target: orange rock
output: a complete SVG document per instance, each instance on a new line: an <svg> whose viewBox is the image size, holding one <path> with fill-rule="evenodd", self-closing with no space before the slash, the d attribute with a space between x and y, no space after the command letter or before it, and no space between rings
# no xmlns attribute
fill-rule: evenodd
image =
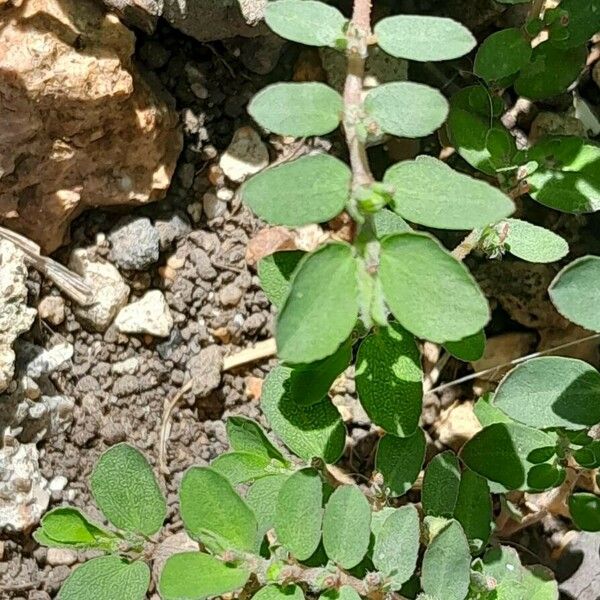
<svg viewBox="0 0 600 600"><path fill-rule="evenodd" d="M259 400L261 396L263 383L263 379L256 377L252 376L248 376L245 381L246 385L246 393L250 399L255 400Z"/></svg>

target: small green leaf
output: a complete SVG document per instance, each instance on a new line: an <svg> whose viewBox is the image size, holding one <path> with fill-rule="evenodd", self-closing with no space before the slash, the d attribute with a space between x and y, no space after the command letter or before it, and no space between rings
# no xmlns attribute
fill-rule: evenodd
<svg viewBox="0 0 600 600"><path fill-rule="evenodd" d="M385 208L384 208L374 214L372 218L373 228L376 236L379 240L387 235L412 231L412 228L399 216L393 212Z"/></svg>
<svg viewBox="0 0 600 600"><path fill-rule="evenodd" d="M427 136L437 130L445 121L449 111L448 103L444 97L438 90L426 85L404 81L384 84L372 89L367 95L364 102L365 110L378 124L384 132L400 137L415 138Z"/></svg>
<svg viewBox="0 0 600 600"><path fill-rule="evenodd" d="M492 93L486 86L479 84L463 88L451 96L450 103L452 109L458 108L485 118L488 122L495 117L500 117L506 109L505 104L501 97Z"/></svg>
<svg viewBox="0 0 600 600"><path fill-rule="evenodd" d="M408 505L394 510L386 519L379 533L376 537L373 552L373 563L376 569L393 580L392 589L397 590L411 577L416 568L419 549L420 531L420 524L418 512L414 506Z"/></svg>
<svg viewBox="0 0 600 600"><path fill-rule="evenodd" d="M514 86L517 93L533 101L552 97L565 92L577 78L584 67L587 51L583 46L567 49L560 49L547 42L540 44L533 49L530 62L522 69L516 81Z"/></svg>
<svg viewBox="0 0 600 600"><path fill-rule="evenodd" d="M574 430L590 427L600 422L600 373L590 365L578 359L552 356L532 359L519 365L508 373L501 382L496 391L493 403L512 419L536 428L552 428L559 427Z"/></svg>
<svg viewBox="0 0 600 600"><path fill-rule="evenodd" d="M470 31L459 23L451 19L438 17L410 15L401 15L386 18L378 22L374 29L378 45L387 53L399 58L424 62L431 61L442 61L457 58L471 51L476 46L476 41Z"/></svg>
<svg viewBox="0 0 600 600"><path fill-rule="evenodd" d="M368 551L371 529L371 511L370 506L364 494L356 485L344 485L337 488L331 496L326 506L323 518L323 544L328 557L345 569L350 569L359 564Z"/></svg>
<svg viewBox="0 0 600 600"><path fill-rule="evenodd" d="M89 600L91 591L94 600L115 600L115 591L118 590L119 600L144 600L147 596L148 589L150 582L150 571L147 565L140 561L128 562L115 554L91 559L75 569L65 582L58 595L58 600Z"/></svg>
<svg viewBox="0 0 600 600"><path fill-rule="evenodd" d="M560 271L549 287L549 295L554 305L561 314L574 323L592 331L600 332L600 312L597 307L600 306L600 257L594 256L585 256L572 262Z"/></svg>
<svg viewBox="0 0 600 600"><path fill-rule="evenodd" d="M283 483L278 496L274 522L274 526L278 541L298 560L306 560L316 551L321 539L321 530L323 515L323 484L319 474L314 468L306 468L298 471L292 475Z"/></svg>
<svg viewBox="0 0 600 600"><path fill-rule="evenodd" d="M192 467L186 471L182 480L179 494L180 498L180 511L186 530L192 539L200 541L214 552L232 549L248 552L256 552L259 541L257 530L257 521L252 511L236 492L226 477L208 467Z"/></svg>
<svg viewBox="0 0 600 600"><path fill-rule="evenodd" d="M260 260L257 268L261 286L265 294L271 303L278 309L282 306L291 288L291 280L296 268L306 253L301 251L281 251L270 255Z"/></svg>
<svg viewBox="0 0 600 600"><path fill-rule="evenodd" d="M588 469L595 469L600 467L600 440L595 440L583 447L573 451L573 456L579 465Z"/></svg>
<svg viewBox="0 0 600 600"><path fill-rule="evenodd" d="M273 466L272 460L262 455L255 454L248 452L230 452L219 455L211 464L211 468L227 478L231 485L236 486L243 483L249 483L275 472L277 468ZM280 470L283 465L279 463Z"/></svg>
<svg viewBox="0 0 600 600"><path fill-rule="evenodd" d="M416 431L422 407L423 388L422 383L423 375L420 363L420 354L413 336L396 323L390 323L389 327L382 327L364 339L359 349L356 361L356 387L361 403L372 421L388 432L401 437L411 435Z"/></svg>
<svg viewBox="0 0 600 600"><path fill-rule="evenodd" d="M542 448L553 448L556 442L554 437L539 430L516 423L495 423L484 428L466 443L461 450L460 456L464 463L472 470L491 481L500 483L508 490L528 489L527 482L527 474L534 464L530 458L531 453Z"/></svg>
<svg viewBox="0 0 600 600"><path fill-rule="evenodd" d="M394 188L394 210L408 221L440 229L473 229L493 223L510 215L514 210L514 204L505 194L487 183L457 172L441 161L429 156L419 156L416 160L400 162L388 169L384 177L384 182Z"/></svg>
<svg viewBox="0 0 600 600"><path fill-rule="evenodd" d="M461 476L457 457L452 451L445 451L435 456L430 462L425 471L421 501L426 515L442 517L449 517L453 515L458 496Z"/></svg>
<svg viewBox="0 0 600 600"><path fill-rule="evenodd" d="M304 259L294 277L291 290L278 316L276 337L279 357L284 361L290 363L308 363L322 359L333 354L343 341L347 339L355 325L358 314L358 287L356 277L356 264L351 246L340 243L332 243L324 246Z"/></svg>
<svg viewBox="0 0 600 600"><path fill-rule="evenodd" d="M411 488L418 477L425 457L426 444L424 432L420 428L411 436L402 438L388 434L384 435L379 442L376 457L376 469L383 476L385 485L393 496L402 496Z"/></svg>
<svg viewBox="0 0 600 600"><path fill-rule="evenodd" d="M559 7L553 10L567 13L567 19L559 19L555 22L565 33L560 40L555 39L553 28L550 28L550 38L553 45L560 48L572 48L585 45L585 43L597 33L600 28L600 0L588 0L584 3L579 0L561 0ZM547 14L552 11L546 11Z"/></svg>
<svg viewBox="0 0 600 600"><path fill-rule="evenodd" d="M454 512L454 516L461 525L467 537L471 550L476 553L483 551L491 534L492 516L492 501L487 480L468 469L462 473L456 505Z"/></svg>
<svg viewBox="0 0 600 600"><path fill-rule="evenodd" d="M241 189L242 198L257 215L269 223L291 227L327 221L337 215L343 210L350 195L351 171L342 161L325 154L301 157L291 162L265 170L251 178ZM311 0L297 0L303 3ZM283 0L277 0L276 4Z"/></svg>
<svg viewBox="0 0 600 600"><path fill-rule="evenodd" d="M477 76L488 81L497 81L514 74L521 70L528 63L531 56L531 44L517 28L509 28L497 32L488 37L480 46L476 55L474 66L474 71Z"/></svg>
<svg viewBox="0 0 600 600"><path fill-rule="evenodd" d="M572 494L569 500L569 508L573 521L577 527L585 531L597 532L600 531L600 499L596 495L589 493L581 492Z"/></svg>
<svg viewBox="0 0 600 600"><path fill-rule="evenodd" d="M538 168L527 177L530 195L538 202L551 208L565 212L576 213L594 212L600 209L600 145L585 139L576 137L556 136L543 139L525 154L524 162L533 161L538 164Z"/></svg>
<svg viewBox="0 0 600 600"><path fill-rule="evenodd" d="M564 468L559 465L555 465L547 463L537 464L530 469L527 475L527 484L529 488L534 491L542 491L556 487L560 485L564 479L566 474Z"/></svg>
<svg viewBox="0 0 600 600"><path fill-rule="evenodd" d="M167 560L160 575L159 588L160 595L163 600L202 600L209 597L215 597L233 592L243 587L249 578L250 574L247 570L228 565L210 555L198 552L184 552L170 556Z"/></svg>
<svg viewBox="0 0 600 600"><path fill-rule="evenodd" d="M166 501L159 487L149 462L141 452L129 445L122 443L112 447L103 454L94 467L90 480L91 492L98 506L113 525L121 529L149 536L157 532L161 527L166 517L167 511Z"/></svg>
<svg viewBox="0 0 600 600"><path fill-rule="evenodd" d="M305 597L301 588L295 585L291 585L284 587L276 585L267 585L252 596L253 600L304 600Z"/></svg>
<svg viewBox="0 0 600 600"><path fill-rule="evenodd" d="M518 219L507 219L508 231L505 241L509 252L515 256L529 262L542 263L554 262L564 257L569 251L569 247L566 241L561 237L549 230Z"/></svg>
<svg viewBox="0 0 600 600"><path fill-rule="evenodd" d="M466 362L470 362L478 360L482 357L485 351L486 338L483 330L479 331L479 332L455 342L448 342L444 344L444 348L451 354L458 359Z"/></svg>
<svg viewBox="0 0 600 600"><path fill-rule="evenodd" d="M307 83L278 83L267 86L255 95L249 104L248 111L255 121L265 129L274 133L287 136L300 137L323 135L329 133L338 127L342 113L343 105L341 96L334 90L325 84L316 82Z"/></svg>
<svg viewBox="0 0 600 600"><path fill-rule="evenodd" d="M322 46L339 47L341 39L345 37L344 30L348 20L335 8L318 1L310 0L279 0L275 2L270 2L265 9L265 20L270 29L282 37L295 42L313 46Z"/></svg>
<svg viewBox="0 0 600 600"><path fill-rule="evenodd" d="M262 538L268 531L274 527L274 522L278 495L282 486L290 475L270 475L270 476L259 479L250 487L246 496L246 502L253 511L256 517L258 524L259 537Z"/></svg>
<svg viewBox="0 0 600 600"><path fill-rule="evenodd" d="M251 419L240 416L232 416L227 419L226 429L229 442L232 449L238 452L245 452L262 456L279 462L286 465L290 464L268 438L260 425Z"/></svg>
<svg viewBox="0 0 600 600"><path fill-rule="evenodd" d="M469 586L471 557L467 539L458 521L450 521L448 525L434 538L425 551L422 565L421 582L424 592L434 597L446 600L464 600L467 594Z"/></svg>
<svg viewBox="0 0 600 600"><path fill-rule="evenodd" d="M379 274L387 304L399 323L418 337L440 343L459 340L482 329L489 320L489 309L485 297L464 265L451 256L436 240L427 234L407 233L387 237L382 241Z"/></svg>
<svg viewBox="0 0 600 600"><path fill-rule="evenodd" d="M333 463L338 460L344 449L346 432L340 414L327 397L318 403L308 406L304 406L297 403L294 395L289 392L287 385L290 374L290 368L279 366L270 372L264 382L261 397L261 408L274 432L289 449L302 459L309 461L315 457L321 457L325 462Z"/></svg>
<svg viewBox="0 0 600 600"><path fill-rule="evenodd" d="M332 589L325 592L320 595L320 600L361 600L361 598L357 592L353 588L349 586L343 586L337 590Z"/></svg>
<svg viewBox="0 0 600 600"><path fill-rule="evenodd" d="M474 406L474 413L477 418L483 427L496 423L509 423L513 421L503 412L498 408L492 404L493 395L490 392L479 399Z"/></svg>

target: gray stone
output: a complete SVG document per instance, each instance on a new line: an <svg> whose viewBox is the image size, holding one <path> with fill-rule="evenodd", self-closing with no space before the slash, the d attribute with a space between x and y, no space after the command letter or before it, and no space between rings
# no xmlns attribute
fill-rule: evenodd
<svg viewBox="0 0 600 600"><path fill-rule="evenodd" d="M159 290L150 290L139 300L121 309L115 320L115 325L121 333L148 334L159 337L168 337L173 326L173 319L168 305L163 293Z"/></svg>
<svg viewBox="0 0 600 600"><path fill-rule="evenodd" d="M87 306L74 306L74 313L81 321L98 331L103 332L108 328L119 310L126 305L129 294L129 288L125 283L117 269L109 263L91 259L85 249L77 249L71 255L69 265L71 269L83 277L88 284L92 287L94 302Z"/></svg>
<svg viewBox="0 0 600 600"><path fill-rule="evenodd" d="M157 21L161 11L162 0L104 0L104 3L111 9L118 14L122 21L131 26L136 27L148 33L152 33L156 27Z"/></svg>
<svg viewBox="0 0 600 600"><path fill-rule="evenodd" d="M124 374L133 375L135 374L139 367L139 359L136 357L133 357L117 362L111 365L111 371L116 374L120 375Z"/></svg>
<svg viewBox="0 0 600 600"><path fill-rule="evenodd" d="M225 175L232 181L239 183L243 182L249 177L259 172L268 166L269 162L269 153L259 134L252 127L240 127L234 134L231 142L226 150L221 157L219 164ZM205 201L205 212L208 214Z"/></svg>
<svg viewBox="0 0 600 600"><path fill-rule="evenodd" d="M64 565L70 566L74 564L77 560L77 554L71 550L63 548L49 548L47 552L46 559L47 564L51 566L55 566Z"/></svg>
<svg viewBox="0 0 600 600"><path fill-rule="evenodd" d="M111 244L111 249L109 258L121 268L131 270L143 270L158 261L160 250L160 239L159 234L148 218L133 218L129 217L121 220L109 234L108 238Z"/></svg>
<svg viewBox="0 0 600 600"><path fill-rule="evenodd" d="M164 250L170 247L173 242L186 236L192 229L189 220L184 213L178 211L168 216L158 218L155 222L155 227L158 232L160 243L160 248Z"/></svg>
<svg viewBox="0 0 600 600"><path fill-rule="evenodd" d="M577 538L568 545L562 554L556 569L556 574L560 584L561 598L576 600L598 600L600 592L600 535L592 533L582 532Z"/></svg>
<svg viewBox="0 0 600 600"><path fill-rule="evenodd" d="M221 373L223 362L222 352L220 347L216 345L212 345L203 349L196 355L191 358L187 365L190 376L193 380L192 392L199 397L204 397L219 386L221 381Z"/></svg>
<svg viewBox="0 0 600 600"><path fill-rule="evenodd" d="M203 206L204 212L208 220L211 220L219 217L223 215L227 208L227 203L219 198L211 192L207 192L203 197Z"/></svg>

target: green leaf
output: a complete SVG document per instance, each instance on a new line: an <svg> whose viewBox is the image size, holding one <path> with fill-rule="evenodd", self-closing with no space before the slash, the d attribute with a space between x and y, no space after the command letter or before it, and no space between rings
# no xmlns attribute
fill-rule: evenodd
<svg viewBox="0 0 600 600"><path fill-rule="evenodd" d="M573 521L577 527L585 531L597 532L600 531L600 498L590 493L581 492L572 494L569 500L569 508Z"/></svg>
<svg viewBox="0 0 600 600"><path fill-rule="evenodd" d="M184 552L169 556L162 570L158 587L162 600L200 600L210 597L215 597L233 592L243 587L249 578L250 574L247 570L231 566L210 555L198 552Z"/></svg>
<svg viewBox="0 0 600 600"><path fill-rule="evenodd" d="M289 551L296 560L306 560L315 552L321 540L321 530L323 515L323 484L319 474L314 468L305 468L294 473L283 483L278 496L274 522L274 526L278 541Z"/></svg>
<svg viewBox="0 0 600 600"><path fill-rule="evenodd" d="M305 597L301 588L295 585L291 585L284 587L277 585L267 585L252 596L253 600L304 600ZM303 2L308 0L302 0Z"/></svg>
<svg viewBox="0 0 600 600"><path fill-rule="evenodd" d="M600 467L600 440L595 440L583 447L573 451L573 456L580 466L589 469L595 469Z"/></svg>
<svg viewBox="0 0 600 600"><path fill-rule="evenodd" d="M464 600L467 594L469 586L471 557L466 537L458 521L451 521L433 540L427 548L423 558L421 580L423 591L431 596L446 600Z"/></svg>
<svg viewBox="0 0 600 600"><path fill-rule="evenodd" d="M288 395L298 404L306 406L316 404L325 400L331 386L335 380L349 365L352 357L352 341L349 337L332 355L309 364L297 364L290 367L283 367L288 374L284 387Z"/></svg>
<svg viewBox="0 0 600 600"><path fill-rule="evenodd" d="M592 331L600 332L600 312L597 308L600 304L600 257L592 256L585 256L572 262L560 271L549 287L549 295L554 305L561 314L574 323Z"/></svg>
<svg viewBox="0 0 600 600"><path fill-rule="evenodd" d="M399 216L393 212L385 208L384 208L374 214L372 218L374 233L379 240L387 235L412 231L412 228Z"/></svg>
<svg viewBox="0 0 600 600"><path fill-rule="evenodd" d="M553 45L559 48L571 48L582 46L600 30L600 0L589 0L582 2L579 0L562 0L557 10L562 13L566 12L566 19L558 19L556 23L563 31L562 39L558 40L553 35L553 27L550 28L550 38ZM548 16L552 11L546 11Z"/></svg>
<svg viewBox="0 0 600 600"><path fill-rule="evenodd" d="M284 361L290 363L308 363L322 359L333 354L343 341L347 339L355 325L358 314L358 288L356 278L356 264L351 246L340 243L330 243L306 257L299 266L292 283L292 288L278 316L276 337L279 357Z"/></svg>
<svg viewBox="0 0 600 600"><path fill-rule="evenodd" d="M334 90L325 84L316 82L307 83L278 83L267 86L255 95L248 105L248 111L254 120L265 129L274 133L286 136L301 137L324 135L331 132L338 127L343 109L342 97Z"/></svg>
<svg viewBox="0 0 600 600"><path fill-rule="evenodd" d="M436 240L427 234L407 233L387 237L381 243L379 275L387 304L399 323L418 337L440 343L459 340L480 331L489 320L489 309L485 297L464 265L451 256Z"/></svg>
<svg viewBox="0 0 600 600"><path fill-rule="evenodd" d="M318 1L310 0L279 0L275 2L269 2L265 10L265 21L270 28L280 36L289 40L312 46L322 46L339 47L341 41L345 36L344 29L347 23L345 17L335 8Z"/></svg>
<svg viewBox="0 0 600 600"><path fill-rule="evenodd" d="M455 342L448 342L444 344L444 348L451 354L458 359L466 362L470 362L478 360L482 357L485 351L486 337L484 331L482 330L479 332Z"/></svg>
<svg viewBox="0 0 600 600"><path fill-rule="evenodd" d="M75 569L64 583L58 595L58 600L89 600L92 591L94 600L115 600L115 591L118 590L119 600L144 600L147 596L148 589L150 582L150 571L147 565L140 561L128 562L115 554L91 559Z"/></svg>
<svg viewBox="0 0 600 600"><path fill-rule="evenodd" d="M379 442L376 457L376 469L383 475L385 486L389 489L392 496L402 496L411 488L417 479L425 457L426 444L424 432L419 428L412 436L402 438L388 434L384 435Z"/></svg>
<svg viewBox="0 0 600 600"><path fill-rule="evenodd" d="M530 43L518 28L509 28L497 32L488 37L480 46L475 57L474 72L477 76L491 82L500 80L516 73L528 64L532 52Z"/></svg>
<svg viewBox="0 0 600 600"><path fill-rule="evenodd" d="M505 241L509 252L515 256L529 262L542 263L549 263L559 260L569 253L569 247L566 241L561 237L549 230L518 219L507 219L508 231Z"/></svg>
<svg viewBox="0 0 600 600"><path fill-rule="evenodd" d="M274 432L291 451L304 460L309 461L315 457L321 457L326 463L335 463L343 453L346 432L340 414L327 397L316 405L304 406L297 403L294 395L290 394L287 383L289 379L290 369L279 366L270 372L264 382L261 397L261 408Z"/></svg>
<svg viewBox="0 0 600 600"><path fill-rule="evenodd" d="M288 479L289 475L271 475L256 481L250 488L246 496L246 502L253 511L256 517L258 524L259 537L262 538L268 531L274 527L274 522L278 495L284 483Z"/></svg>
<svg viewBox="0 0 600 600"><path fill-rule="evenodd" d="M248 418L240 416L228 417L226 426L228 439L232 449L238 452L245 452L262 456L266 458L274 460L289 466L289 461L287 461L278 449L274 446L258 423Z"/></svg>
<svg viewBox="0 0 600 600"><path fill-rule="evenodd" d="M586 213L600 210L600 145L579 137L550 137L542 140L525 154L525 161L535 161L540 166L527 177L530 194L537 202L560 211L574 213Z"/></svg>
<svg viewBox="0 0 600 600"><path fill-rule="evenodd" d="M555 438L539 430L516 423L495 423L484 428L466 443L461 450L460 457L469 468L487 479L501 484L508 490L529 489L527 483L527 474L535 463L531 459L531 454L542 449L555 447Z"/></svg>
<svg viewBox="0 0 600 600"><path fill-rule="evenodd" d="M408 505L403 507L396 509L387 517L381 530L376 537L373 552L373 563L376 569L392 579L393 583L392 589L397 590L411 577L415 570L419 551L420 529L419 514L413 505Z"/></svg>
<svg viewBox="0 0 600 600"><path fill-rule="evenodd" d="M468 469L462 473L454 515L455 519L460 523L465 533L472 551L478 553L484 549L491 534L492 516L492 501L487 480Z"/></svg>
<svg viewBox="0 0 600 600"><path fill-rule="evenodd" d="M227 478L231 485L236 486L243 483L249 483L273 473L277 472L277 467L273 465L273 461L267 457L249 452L229 452L218 456L211 464L211 468ZM278 464L279 470L284 465Z"/></svg>
<svg viewBox="0 0 600 600"><path fill-rule="evenodd" d="M506 375L498 387L494 399L494 404L512 419L536 428L551 428L560 427L571 430L590 427L600 422L600 373L590 365L578 359L551 356L532 359L520 364Z"/></svg>
<svg viewBox="0 0 600 600"><path fill-rule="evenodd" d="M448 102L438 90L426 85L404 81L380 85L370 91L365 98L364 105L365 110L378 124L384 132L400 137L415 138L427 136L437 130L445 122L449 109Z"/></svg>
<svg viewBox="0 0 600 600"><path fill-rule="evenodd" d="M280 251L267 256L259 261L257 268L260 284L269 301L278 309L282 306L291 288L291 280L294 272L299 263L306 253L302 251Z"/></svg>
<svg viewBox="0 0 600 600"><path fill-rule="evenodd" d="M499 190L486 183L455 171L441 161L429 156L420 156L415 160L401 162L389 168L384 177L384 182L394 188L394 210L408 221L440 229L473 229L493 223L510 215L515 209L513 202Z"/></svg>
<svg viewBox="0 0 600 600"><path fill-rule="evenodd" d="M499 96L492 94L490 90L482 84L477 85L468 86L453 94L450 100L451 109L459 108L467 112L472 113L485 118L488 123L496 117L500 117L506 109L504 101Z"/></svg>
<svg viewBox="0 0 600 600"><path fill-rule="evenodd" d="M236 492L226 477L209 467L192 467L186 471L182 480L179 494L180 498L180 511L186 530L192 539L200 541L213 552L220 552L224 550L233 549L245 552L256 552L259 542L256 519L252 511Z"/></svg>
<svg viewBox="0 0 600 600"><path fill-rule="evenodd" d="M306 156L285 164L267 169L256 175L243 185L241 192L243 199L253 211L257 215L269 223L291 227L327 221L337 215L343 210L350 195L351 171L342 161L325 154ZM304 3L312 0L297 0ZM286 0L277 0L276 4L281 2Z"/></svg>
<svg viewBox="0 0 600 600"><path fill-rule="evenodd" d="M440 517L452 517L458 497L461 476L457 457L452 451L445 451L435 456L430 462L425 471L421 500L425 514Z"/></svg>
<svg viewBox="0 0 600 600"><path fill-rule="evenodd" d="M389 327L382 327L364 339L359 349L356 361L356 387L361 403L371 420L388 432L401 437L413 434L417 429L422 407L423 389L422 383L423 375L420 363L420 354L413 336L396 323L390 323Z"/></svg>
<svg viewBox="0 0 600 600"><path fill-rule="evenodd" d="M159 487L149 462L141 452L129 445L122 443L112 447L103 454L94 467L90 480L91 492L97 504L109 521L117 528L149 536L157 532L161 527L166 517L167 507L163 494Z"/></svg>
<svg viewBox="0 0 600 600"><path fill-rule="evenodd" d="M584 67L587 51L584 47L576 47L565 50L557 48L546 41L533 49L530 62L522 69L514 85L516 92L521 95L534 101L555 96L566 91L577 78Z"/></svg>
<svg viewBox="0 0 600 600"><path fill-rule="evenodd" d="M378 22L374 29L378 45L387 53L399 58L424 62L431 61L442 61L457 58L471 51L476 46L476 40L468 29L452 19L438 17L409 15L400 15L386 18Z"/></svg>
<svg viewBox="0 0 600 600"><path fill-rule="evenodd" d="M320 595L320 600L361 600L361 598L357 592L353 588L349 586L343 586L337 590L332 589L325 592Z"/></svg>
<svg viewBox="0 0 600 600"><path fill-rule="evenodd" d="M566 474L564 468L559 465L555 465L547 463L538 464L531 468L527 476L527 484L530 489L536 491L543 491L560 485L564 479Z"/></svg>
<svg viewBox="0 0 600 600"><path fill-rule="evenodd" d="M49 547L87 549L102 549L113 552L118 546L118 539L114 534L91 522L86 515L75 508L69 507L58 507L46 513L41 520L40 527L34 532L33 537L41 544Z"/></svg>
<svg viewBox="0 0 600 600"><path fill-rule="evenodd" d="M479 399L474 406L474 413L477 418L483 427L496 423L509 423L513 421L503 412L491 403L493 395L489 393Z"/></svg>
<svg viewBox="0 0 600 600"><path fill-rule="evenodd" d="M328 557L345 569L350 569L359 564L368 551L371 529L371 511L370 506L364 494L356 485L344 485L337 488L331 496L326 506L323 518L323 544Z"/></svg>

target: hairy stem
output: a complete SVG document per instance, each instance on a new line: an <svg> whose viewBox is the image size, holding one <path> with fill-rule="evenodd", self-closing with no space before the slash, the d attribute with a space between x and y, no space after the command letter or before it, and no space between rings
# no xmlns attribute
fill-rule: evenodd
<svg viewBox="0 0 600 600"><path fill-rule="evenodd" d="M348 32L348 49L347 54L348 64L344 90L344 116L343 123L353 176L353 189L373 183L374 179L370 169L364 140L357 129L361 114L363 83L368 45L368 40L370 33L371 0L355 0L352 20Z"/></svg>
<svg viewBox="0 0 600 600"><path fill-rule="evenodd" d="M458 260L463 261L477 245L479 243L481 236L481 229L475 229L468 234L463 240L452 252L452 256Z"/></svg>

